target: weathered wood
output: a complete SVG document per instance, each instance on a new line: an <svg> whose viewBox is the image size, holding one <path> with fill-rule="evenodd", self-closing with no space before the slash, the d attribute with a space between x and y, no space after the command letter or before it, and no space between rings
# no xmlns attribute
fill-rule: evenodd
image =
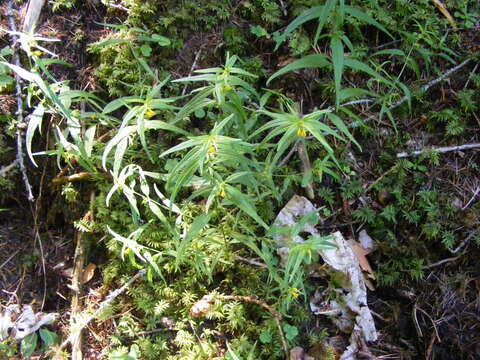
<svg viewBox="0 0 480 360"><path fill-rule="evenodd" d="M30 0L28 4L27 12L24 21L22 29L24 33L29 33L33 31L37 23L43 7L45 3L45 0Z"/></svg>

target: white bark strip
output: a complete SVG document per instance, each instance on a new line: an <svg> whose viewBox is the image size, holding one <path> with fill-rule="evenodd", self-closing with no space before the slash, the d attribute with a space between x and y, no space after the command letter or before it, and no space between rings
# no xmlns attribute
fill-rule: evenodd
<svg viewBox="0 0 480 360"><path fill-rule="evenodd" d="M26 33L29 33L33 31L37 23L43 7L45 2L45 0L30 0L28 4L28 7L26 15L24 21L22 30Z"/></svg>
<svg viewBox="0 0 480 360"><path fill-rule="evenodd" d="M480 148L480 143L474 143L470 144L467 144L455 146L445 147L438 147L426 148L419 150L411 152L404 152L398 153L396 157L398 158L415 157L420 155L426 151L429 150L438 151L436 152L444 153L454 151L458 151L477 148Z"/></svg>

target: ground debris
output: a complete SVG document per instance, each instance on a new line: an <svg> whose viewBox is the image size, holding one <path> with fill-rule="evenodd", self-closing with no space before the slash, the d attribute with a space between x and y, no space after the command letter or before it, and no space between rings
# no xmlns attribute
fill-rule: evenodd
<svg viewBox="0 0 480 360"><path fill-rule="evenodd" d="M342 289L338 289L338 293L342 300L338 302L334 300L321 301L321 292L317 291L316 296L310 301L311 309L314 314L336 315L333 321L340 330L347 333L352 333L349 346L340 359L354 359L361 341L368 342L376 341L378 337L373 318L367 304L367 296L364 278L357 256L351 246L338 231L333 234L332 242L336 247L319 250L320 255L333 271L340 273L349 280L344 282ZM300 218L316 210L313 204L307 198L295 195L280 212L274 223L279 226L294 226ZM285 238L279 235L276 239L280 247L279 252L280 256L288 257L288 249ZM314 226L306 224L303 231L317 237L321 236ZM299 244L305 240L298 235L292 241Z"/></svg>
<svg viewBox="0 0 480 360"><path fill-rule="evenodd" d="M54 322L59 315L56 313L47 313L39 312L35 313L30 305L23 305L21 308L20 305L14 304L6 307L0 318L0 342L11 336L17 341L20 341L27 336L35 332L43 326L48 325Z"/></svg>

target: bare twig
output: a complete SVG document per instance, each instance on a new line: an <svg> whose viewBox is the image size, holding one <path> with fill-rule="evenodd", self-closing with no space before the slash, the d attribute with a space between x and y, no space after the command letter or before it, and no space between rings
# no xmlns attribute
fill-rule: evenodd
<svg viewBox="0 0 480 360"><path fill-rule="evenodd" d="M475 232L472 232L457 246L458 247L452 250L448 250L453 254L456 254L468 244L469 242L476 234Z"/></svg>
<svg viewBox="0 0 480 360"><path fill-rule="evenodd" d="M2 177L6 176L7 173L15 168L18 164L18 160L16 160L11 163L11 164L5 166L0 169L0 177Z"/></svg>
<svg viewBox="0 0 480 360"><path fill-rule="evenodd" d="M429 269L442 265L446 263L452 262L457 260L461 257L460 256L456 256L456 257L447 258L439 261L430 265L424 266L423 269Z"/></svg>
<svg viewBox="0 0 480 360"><path fill-rule="evenodd" d="M28 201L34 201L34 199L31 186L29 182L24 162L23 141L23 132L19 125L24 125L22 92L21 79L16 73L14 75L16 83L17 113L16 111L18 125L16 130L17 146L17 161L27 192ZM18 35L16 35L17 29L12 5L13 1L9 0L7 4L7 16L9 20L9 25L12 32L10 34L12 42L12 48L14 52L13 56L14 64L19 67L21 66L18 51L16 51L16 45L19 39Z"/></svg>
<svg viewBox="0 0 480 360"><path fill-rule="evenodd" d="M419 150L411 152L404 152L398 153L396 157L399 158L413 157L418 156L425 152L426 151L436 151L442 153L444 153L454 151L468 150L469 149L480 148L480 143L474 143L470 144L467 144L455 146L445 147L438 147L426 148Z"/></svg>
<svg viewBox="0 0 480 360"><path fill-rule="evenodd" d="M478 62L473 69L468 78L464 86L464 89L466 89L472 77L472 75L474 75L476 73L477 69L480 64L480 62Z"/></svg>
<svg viewBox="0 0 480 360"><path fill-rule="evenodd" d="M18 248L11 256L0 265L0 270L12 259L17 255L20 250Z"/></svg>
<svg viewBox="0 0 480 360"><path fill-rule="evenodd" d="M139 278L145 276L146 272L146 269L141 269L132 278L119 288L111 292L100 305L95 312L87 317L76 324L76 328L64 342L55 350L57 355L70 343L74 341L78 335L79 331L86 327L89 323L93 320L106 308L121 294L134 282ZM48 352L51 354L52 351Z"/></svg>
<svg viewBox="0 0 480 360"><path fill-rule="evenodd" d="M439 83L449 77L454 73L470 63L473 59L467 59L458 65L448 70L439 77L429 82L420 88L420 92L423 93L429 90L433 86ZM405 96L390 106L388 109L390 111L398 107L408 101L412 97L408 96ZM343 106L352 105L362 103L374 103L376 100L372 98L368 98L366 99L362 99L353 101L342 105ZM363 121L356 121L349 124L349 128L356 128L362 125ZM335 110L335 107L333 107L329 110Z"/></svg>
<svg viewBox="0 0 480 360"><path fill-rule="evenodd" d="M423 86L421 87L420 92L424 93L424 92L428 91L431 87L439 83L463 67L469 64L472 60L473 59L467 59L458 65L448 70L443 74L439 77L429 82ZM388 110L392 110L401 105L410 99L410 96L404 96L404 97L392 105Z"/></svg>
<svg viewBox="0 0 480 360"><path fill-rule="evenodd" d="M248 264L263 268L266 268L267 266L267 265L256 260L242 257L237 255L236 257L235 255L235 259L242 262L248 263Z"/></svg>
<svg viewBox="0 0 480 360"><path fill-rule="evenodd" d="M297 140L289 152L279 164L278 167L279 168L283 167L293 155L297 149L298 146L300 142L300 140Z"/></svg>
<svg viewBox="0 0 480 360"><path fill-rule="evenodd" d="M75 174L66 176L58 176L56 177L51 181L53 185L60 185L73 182L88 181L93 180L94 178L94 174L93 174L89 172L80 172ZM110 176L109 174L101 173L97 173L99 174L95 174L95 175L100 177L109 178Z"/></svg>
<svg viewBox="0 0 480 360"><path fill-rule="evenodd" d="M203 47L200 47L200 48L197 52L191 67L189 72L188 77L190 77L195 69L198 61L200 57ZM181 95L184 96L187 90L188 86L188 84L187 84L183 87Z"/></svg>
<svg viewBox="0 0 480 360"><path fill-rule="evenodd" d="M471 198L467 203L466 205L465 203L465 207L464 205L461 210L463 211L466 210L475 199L480 192L480 187L478 187L474 192L474 193Z"/></svg>
<svg viewBox="0 0 480 360"><path fill-rule="evenodd" d="M373 182L365 188L365 193L369 192L375 185L379 183L382 179L393 171L397 168L397 165L395 165L392 167L384 173L378 178Z"/></svg>

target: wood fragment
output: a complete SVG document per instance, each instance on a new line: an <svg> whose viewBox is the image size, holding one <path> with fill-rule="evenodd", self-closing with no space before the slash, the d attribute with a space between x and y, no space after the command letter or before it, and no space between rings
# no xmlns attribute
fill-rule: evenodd
<svg viewBox="0 0 480 360"><path fill-rule="evenodd" d="M468 150L469 149L480 148L480 143L473 143L471 144L467 144L455 146L443 147L438 147L426 148L419 150L411 152L404 152L398 153L396 157L399 158L414 157L418 156L427 151L436 151L442 153L444 153L454 151Z"/></svg>
<svg viewBox="0 0 480 360"><path fill-rule="evenodd" d="M58 176L56 177L51 181L53 185L62 185L67 183L85 181L89 181L94 179L94 175L94 174L93 174L89 172L80 172L78 173L66 176ZM107 174L103 173L99 173L95 175L100 177L108 178L111 177Z"/></svg>
<svg viewBox="0 0 480 360"><path fill-rule="evenodd" d="M432 0L436 8L441 12L451 25L454 30L458 29L455 21L446 7L440 0Z"/></svg>
<svg viewBox="0 0 480 360"><path fill-rule="evenodd" d="M461 257L460 256L456 256L456 257L447 258L439 261L430 265L425 266L421 269L429 269L442 265L446 263L452 262L457 260Z"/></svg>
<svg viewBox="0 0 480 360"><path fill-rule="evenodd" d="M43 7L44 6L45 0L29 0L28 4L28 8L26 13L25 18L23 25L23 32L28 33L32 33L37 23Z"/></svg>

